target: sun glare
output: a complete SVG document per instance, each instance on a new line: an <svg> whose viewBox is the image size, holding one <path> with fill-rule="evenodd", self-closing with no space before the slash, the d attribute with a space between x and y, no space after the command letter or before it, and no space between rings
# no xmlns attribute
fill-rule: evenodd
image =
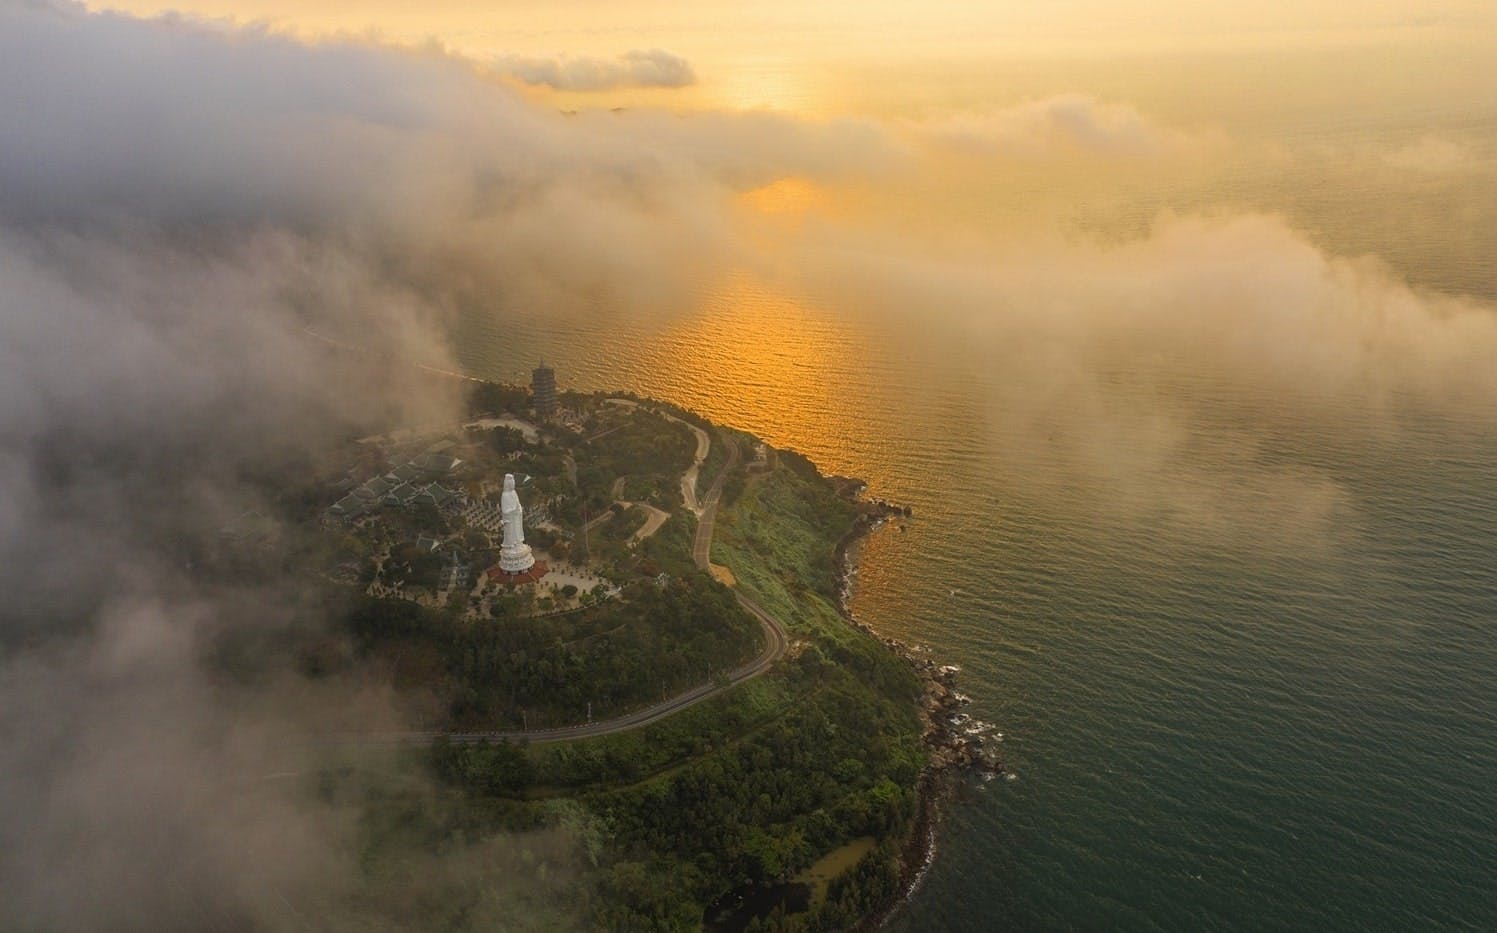
<svg viewBox="0 0 1497 933"><path fill-rule="evenodd" d="M740 194L741 203L761 213L772 215L799 215L811 212L824 212L832 203L825 189L808 179L798 176L787 176L762 187Z"/></svg>
<svg viewBox="0 0 1497 933"><path fill-rule="evenodd" d="M721 106L738 110L777 110L803 113L816 111L816 96L804 80L804 70L793 69L788 63L776 61L748 61L736 63L724 63L719 74L706 80L703 89L707 96L719 102Z"/></svg>

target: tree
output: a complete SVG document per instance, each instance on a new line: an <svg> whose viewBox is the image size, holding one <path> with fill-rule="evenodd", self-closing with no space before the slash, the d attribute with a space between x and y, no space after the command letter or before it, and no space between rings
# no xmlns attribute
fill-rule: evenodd
<svg viewBox="0 0 1497 933"><path fill-rule="evenodd" d="M474 414L500 414L506 412L520 412L529 407L530 393L525 387L488 382L482 382L475 386L469 398L469 410Z"/></svg>

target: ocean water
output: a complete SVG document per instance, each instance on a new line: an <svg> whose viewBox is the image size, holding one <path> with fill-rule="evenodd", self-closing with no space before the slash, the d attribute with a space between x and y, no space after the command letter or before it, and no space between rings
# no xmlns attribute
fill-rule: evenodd
<svg viewBox="0 0 1497 933"><path fill-rule="evenodd" d="M1078 467L1063 431L1099 424L1095 412L1055 412L1057 431L1038 431L1014 381L963 330L932 323L914 334L887 317L807 304L740 275L705 289L695 314L651 321L599 311L573 320L471 312L455 336L463 367L480 376L517 380L543 355L569 388L627 388L671 400L810 455L826 470L865 477L874 493L914 507L913 519L885 527L866 544L853 609L874 626L959 665L974 715L1001 730L1010 778L968 786L942 820L936 858L913 899L890 921L892 930L1497 930L1497 439L1490 410L1397 397L1372 405L1354 393L1307 408L1277 397L1271 382L1232 382L1187 369L1123 368L1108 375L1117 413L1171 411L1170 400L1189 399L1189 435L1164 462L1104 482ZM1464 226L1449 232L1456 266L1403 270L1430 287L1491 298L1497 274ZM1358 227L1344 252L1386 251L1411 263L1438 249L1419 236L1386 242Z"/></svg>
<svg viewBox="0 0 1497 933"><path fill-rule="evenodd" d="M748 320L787 325L779 299L763 295L766 310L740 292L733 308L705 307L699 319L664 328L579 327L559 341L544 327L472 335L470 368L503 374L543 352L571 384L584 388L626 386L679 402L813 456L826 469L866 477L875 492L914 507L914 519L878 532L865 549L853 606L869 623L960 665L975 715L998 726L1013 778L973 787L946 815L933 868L892 929L1491 929L1497 926L1497 476L1497 439L1462 421L1425 420L1410 434L1287 432L1273 456L1311 465L1342 487L1350 515L1328 543L1275 542L1280 527L1173 532L1129 515L1098 515L1084 488L1057 502L1053 483L1038 498L992 461L992 444L981 367L953 365L939 375L898 351L894 336L827 315L797 319L798 330L821 364L798 370L795 350L758 343Z"/></svg>

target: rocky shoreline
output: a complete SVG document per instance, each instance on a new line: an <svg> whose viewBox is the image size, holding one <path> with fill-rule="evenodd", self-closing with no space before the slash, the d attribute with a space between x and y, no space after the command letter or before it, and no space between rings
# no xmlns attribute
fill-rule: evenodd
<svg viewBox="0 0 1497 933"><path fill-rule="evenodd" d="M1002 736L964 711L970 700L956 689L958 666L938 664L925 646L914 646L881 634L855 616L848 603L861 541L890 519L912 516L912 509L875 498L862 498L865 483L844 477L828 477L861 510L853 526L838 543L835 553L838 609L849 624L868 634L910 664L924 686L920 703L923 739L928 759L918 783L919 808L914 829L903 856L899 897L858 925L856 930L875 930L917 890L935 855L937 828L943 808L959 775L977 775L989 780L1005 771L995 746Z"/></svg>

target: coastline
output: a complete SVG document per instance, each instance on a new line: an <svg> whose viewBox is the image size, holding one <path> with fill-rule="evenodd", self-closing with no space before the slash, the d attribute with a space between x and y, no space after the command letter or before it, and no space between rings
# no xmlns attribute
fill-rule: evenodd
<svg viewBox="0 0 1497 933"><path fill-rule="evenodd" d="M1004 772L1004 764L984 736L986 725L972 721L962 710L970 700L955 689L958 666L937 664L926 648L883 635L857 617L848 604L864 541L892 518L910 518L913 510L881 499L862 497L867 485L862 480L830 475L827 479L838 487L839 493L859 506L860 512L852 527L837 544L834 557L837 609L848 623L875 639L910 665L924 687L918 706L924 746L929 757L917 783L918 808L912 832L901 855L899 893L852 928L856 931L872 931L881 928L920 888L937 853L939 821L961 773L978 774L990 778Z"/></svg>

